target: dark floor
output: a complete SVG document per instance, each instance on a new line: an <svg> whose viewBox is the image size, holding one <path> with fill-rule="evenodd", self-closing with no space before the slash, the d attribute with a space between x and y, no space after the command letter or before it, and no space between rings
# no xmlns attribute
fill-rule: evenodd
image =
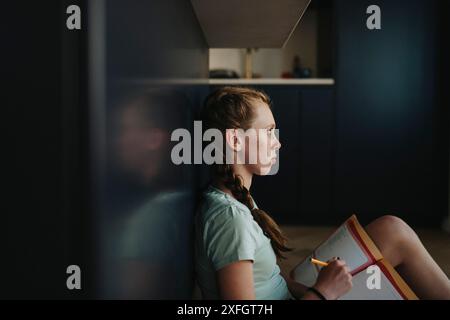
<svg viewBox="0 0 450 320"><path fill-rule="evenodd" d="M330 227L303 227L283 226L282 228L289 241L288 245L295 249L284 256L288 259L280 262L280 267L284 270L291 270L303 259L310 254L312 250L327 238L336 228ZM450 278L450 234L441 230L427 229L418 229L420 230L415 230L425 247L430 253L437 263Z"/></svg>

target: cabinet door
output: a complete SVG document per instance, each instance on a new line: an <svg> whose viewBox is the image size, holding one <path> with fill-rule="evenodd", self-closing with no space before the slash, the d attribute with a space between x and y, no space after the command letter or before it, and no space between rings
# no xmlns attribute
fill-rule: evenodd
<svg viewBox="0 0 450 320"><path fill-rule="evenodd" d="M436 56L436 1L406 0L389 1L385 0L378 1L382 14L382 30L370 31L366 28L364 16L368 3L357 0L338 0L336 7L338 37L337 76L337 132L336 176L334 188L336 216L343 218L355 212L366 222L383 214L394 214L405 218L409 223L438 224L445 213L446 198L442 193L440 173L447 172L436 162L445 155L438 148L437 139L439 111L436 96L436 77L437 73Z"/></svg>
<svg viewBox="0 0 450 320"><path fill-rule="evenodd" d="M299 136L300 108L300 95L298 87L272 86L263 86L258 88L266 92L271 98L273 102L273 112L277 127L279 130L279 138L282 145L279 154L279 169L276 175L261 177L255 177L252 186L252 193L259 206L273 216L276 221L280 223L286 223L292 221L299 210L299 195L298 197L300 170L299 164L300 146Z"/></svg>
<svg viewBox="0 0 450 320"><path fill-rule="evenodd" d="M333 87L262 87L274 102L273 113L279 129L281 146L279 157L280 161L279 172L273 176L256 178L252 188L256 199L261 207L269 212L281 223L304 224L319 223L323 222L323 215L329 214L331 205L331 152L333 101Z"/></svg>
<svg viewBox="0 0 450 320"><path fill-rule="evenodd" d="M305 87L300 90L300 117L299 134L300 142L299 167L300 171L299 182L299 212L296 213L296 222L304 224L327 224L336 223L332 213L332 174L333 164L334 102L334 87Z"/></svg>

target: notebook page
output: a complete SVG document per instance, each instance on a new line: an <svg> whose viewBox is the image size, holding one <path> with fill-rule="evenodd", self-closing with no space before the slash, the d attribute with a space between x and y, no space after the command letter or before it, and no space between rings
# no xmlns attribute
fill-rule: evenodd
<svg viewBox="0 0 450 320"><path fill-rule="evenodd" d="M380 272L380 289L369 289L367 285L367 281L372 274L367 273L365 269L353 277L352 281L353 283L353 289L338 300L403 300L402 296L396 289L391 282L383 272Z"/></svg>
<svg viewBox="0 0 450 320"><path fill-rule="evenodd" d="M313 256L317 259L324 261L330 260L333 256L337 256L346 261L347 265L352 272L364 265L370 263L370 259L369 259L353 237L345 224L335 230L337 231L321 245L316 250L313 254L308 257L295 268L292 274L294 280L306 286L310 286L314 285L320 269L321 267L311 263L309 259Z"/></svg>
<svg viewBox="0 0 450 320"><path fill-rule="evenodd" d="M316 249L312 254L303 261L297 265L291 273L291 277L296 281L308 286L310 286L314 284L321 267L313 264L309 261L311 257L324 261L328 261L333 257L339 257L346 261L347 265L352 273L355 274L372 264L377 260L382 258L381 254L360 225L355 215L353 215L343 224L327 239L320 245ZM368 246L368 250L372 253L370 254L364 249L364 245Z"/></svg>
<svg viewBox="0 0 450 320"><path fill-rule="evenodd" d="M327 261L334 257L339 257L345 261L351 272L354 272L362 266L372 264L371 260L355 239L346 224L345 224L338 228L336 232L315 250L314 254L316 258L323 261Z"/></svg>

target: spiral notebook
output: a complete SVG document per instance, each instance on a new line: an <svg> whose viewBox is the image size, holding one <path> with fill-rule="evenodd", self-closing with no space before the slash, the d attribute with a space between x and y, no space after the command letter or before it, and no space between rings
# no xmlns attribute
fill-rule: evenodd
<svg viewBox="0 0 450 320"><path fill-rule="evenodd" d="M345 261L353 277L353 288L338 300L416 300L418 298L412 290L392 266L382 255L380 251L360 224L354 214L327 239L320 245L304 260L300 263L292 270L291 276L294 280L308 287L314 285L321 267L311 263L309 259L314 258L323 261L327 261L334 257L339 257Z"/></svg>

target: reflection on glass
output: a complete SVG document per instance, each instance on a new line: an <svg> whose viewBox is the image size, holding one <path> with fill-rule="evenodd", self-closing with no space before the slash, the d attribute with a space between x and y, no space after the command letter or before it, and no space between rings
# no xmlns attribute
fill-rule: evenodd
<svg viewBox="0 0 450 320"><path fill-rule="evenodd" d="M102 237L101 248L103 256L101 263L102 295L106 298L155 299L185 299L191 297L193 284L192 253L192 233L194 205L189 167L174 166L170 158L172 144L170 140L171 132L177 128L187 127L187 102L183 95L172 90L164 89L148 89L143 92L112 100L111 107L107 112L107 155L106 160L107 172L102 219Z"/></svg>

